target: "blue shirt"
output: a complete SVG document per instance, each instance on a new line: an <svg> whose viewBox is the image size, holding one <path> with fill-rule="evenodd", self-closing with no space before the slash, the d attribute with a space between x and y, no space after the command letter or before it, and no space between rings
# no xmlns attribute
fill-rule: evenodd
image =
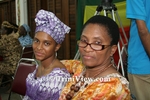
<svg viewBox="0 0 150 100"><path fill-rule="evenodd" d="M27 36L22 36L18 38L21 45L23 46L32 45L32 43L33 39L31 38L29 34L25 35Z"/></svg>
<svg viewBox="0 0 150 100"><path fill-rule="evenodd" d="M132 74L150 74L150 59L146 53L146 52L143 46L139 36L137 27L136 23L136 19L144 20L146 23L148 29L150 32L150 10L149 3L150 5L150 0L127 0L126 3L126 8L127 6L126 12L127 18L129 18L131 19L130 36L128 47L128 72Z"/></svg>

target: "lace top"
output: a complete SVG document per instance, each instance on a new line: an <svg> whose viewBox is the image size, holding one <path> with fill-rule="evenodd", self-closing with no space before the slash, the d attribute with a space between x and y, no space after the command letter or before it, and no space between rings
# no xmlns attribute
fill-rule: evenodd
<svg viewBox="0 0 150 100"><path fill-rule="evenodd" d="M55 68L52 72L45 76L40 77L36 78L35 77L36 70L32 73L29 74L26 80L26 84L27 88L26 95L25 95L23 100L58 100L60 93L62 89L65 85L67 81L62 80L65 79L66 77L66 79L70 77L70 75L67 71L66 69Z"/></svg>

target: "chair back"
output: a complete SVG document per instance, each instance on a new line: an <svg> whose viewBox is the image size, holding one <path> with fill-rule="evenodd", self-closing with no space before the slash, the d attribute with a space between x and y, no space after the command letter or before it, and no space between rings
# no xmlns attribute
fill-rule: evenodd
<svg viewBox="0 0 150 100"><path fill-rule="evenodd" d="M14 78L12 85L11 92L14 92L23 96L25 95L26 91L26 79L29 73L33 72L36 68L38 65L37 61L34 59L25 58L21 58L19 62L18 63L16 72ZM33 63L28 63L25 61L30 61Z"/></svg>
<svg viewBox="0 0 150 100"><path fill-rule="evenodd" d="M22 47L22 51L21 58L33 58L34 55L32 45L30 45Z"/></svg>

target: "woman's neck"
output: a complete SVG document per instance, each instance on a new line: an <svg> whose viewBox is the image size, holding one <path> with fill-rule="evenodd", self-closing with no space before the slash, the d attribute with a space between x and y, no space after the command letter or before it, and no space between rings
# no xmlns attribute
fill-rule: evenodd
<svg viewBox="0 0 150 100"><path fill-rule="evenodd" d="M39 74L36 76L42 77L40 76L44 76L48 74L52 71L54 67L54 63L56 59L56 58L51 59L53 60L44 61L42 62L38 70L39 70L38 73Z"/></svg>
<svg viewBox="0 0 150 100"><path fill-rule="evenodd" d="M108 70L106 69L109 69L112 65L110 62L109 64L101 65L100 65L96 67L90 68L91 67L86 67L85 76L86 77L92 77L97 78L95 77L99 76L106 71Z"/></svg>
<svg viewBox="0 0 150 100"><path fill-rule="evenodd" d="M52 58L49 58L43 61L41 61L41 66L45 69L49 67L54 61L56 58L54 57L50 57Z"/></svg>

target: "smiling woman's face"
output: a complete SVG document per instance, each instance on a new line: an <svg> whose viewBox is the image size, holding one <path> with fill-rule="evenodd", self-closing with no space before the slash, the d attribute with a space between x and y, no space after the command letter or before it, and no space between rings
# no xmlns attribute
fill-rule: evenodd
<svg viewBox="0 0 150 100"><path fill-rule="evenodd" d="M79 48L79 49L81 56L82 61L84 65L90 67L94 67L105 64L105 63L109 61L110 63L111 57L115 52L117 47L118 46L109 46L106 48L100 51L97 51L93 50L88 44L88 46L84 48L80 47ZM112 39L111 39L110 35L108 35L107 31L104 26L102 26L95 24L88 24L84 29L81 36L81 40L87 42L87 43L91 43L105 45L110 45Z"/></svg>
<svg viewBox="0 0 150 100"><path fill-rule="evenodd" d="M60 48L60 45L55 42L53 38L51 38L51 36L44 32L37 32L35 35L33 42L33 49L35 56L36 59L42 61L48 59L53 56L55 56L56 51Z"/></svg>

